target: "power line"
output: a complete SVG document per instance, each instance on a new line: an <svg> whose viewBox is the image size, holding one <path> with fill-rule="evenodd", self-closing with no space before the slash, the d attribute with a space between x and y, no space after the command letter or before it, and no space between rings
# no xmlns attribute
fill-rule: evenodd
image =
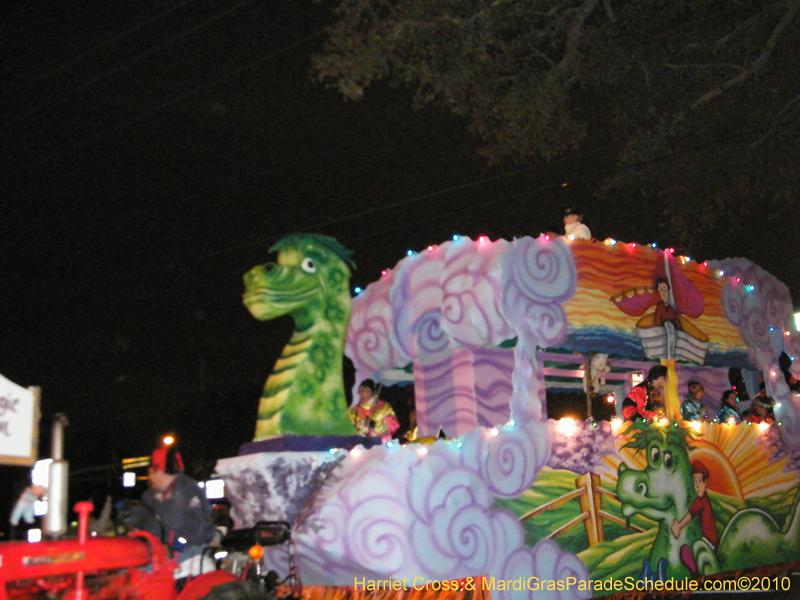
<svg viewBox="0 0 800 600"><path fill-rule="evenodd" d="M477 179L424 194L325 220L298 226L298 230L311 231L323 231L341 223L354 221L441 196L509 178L532 170L531 165L514 170ZM167 263L137 272L138 276L150 275L169 272L187 265L202 263L217 257L228 255L248 247L270 245L289 232L284 232L267 237L261 237L237 244L228 246L215 252L207 252L191 260ZM552 183L512 195L504 195L499 199L481 202L465 207L460 207L459 211L500 204L526 196L534 196L538 193L560 188L562 183ZM619 169L637 168L649 164L660 162L681 154L695 151L714 144L708 143L625 165L619 165ZM60 301L104 288L107 284L98 284L83 287L48 296L48 300ZM392 230L405 229L451 216L456 211L449 211L401 225L394 225ZM583 154L581 158L586 159L606 155L613 147L609 145ZM550 161L549 165L566 164L578 158L577 153ZM214 189L201 192L180 198L183 203L212 193ZM353 241L370 238L380 234L375 232L352 238ZM614 173L613 169L597 173L596 177L604 177ZM131 274L126 272L126 281L130 282Z"/></svg>
<svg viewBox="0 0 800 600"><path fill-rule="evenodd" d="M39 166L57 158L64 156L89 145L112 134L143 121L167 107L178 104L195 96L213 87L236 77L255 67L272 60L304 44L321 34L325 31L321 29L282 48L240 67L229 73L195 88L181 95L163 102L151 109L141 113L128 120L103 130L94 135L77 142L65 150L44 157L15 170L11 174L17 174Z"/></svg>
<svg viewBox="0 0 800 600"><path fill-rule="evenodd" d="M383 205L370 208L338 217L298 226L298 230L311 231L323 231L335 225L368 217L387 211L410 205L455 192L476 187L518 175L532 169L529 165L515 170L485 177ZM214 258L231 254L245 248L262 245L270 245L288 233L284 232L228 246L215 252L207 252L193 259L171 262L152 267L146 270L138 271L135 275L140 277L169 272L187 265L206 262ZM543 192L560 188L562 183L552 183L511 195L506 194L497 199L477 202L466 207L462 206L458 208L458 212L468 209L476 209L504 203L526 196L531 197ZM108 287L107 283L98 283L47 296L47 301L60 301ZM394 224L391 231L415 227L421 224L443 219L455 214L456 209L400 225ZM634 168L647 164L661 161L680 154L697 150L700 147L694 147L677 151L645 161L620 167L621 168ZM553 161L549 164L565 164L576 159L577 155L571 155ZM351 238L351 242L367 239L386 232L374 232ZM203 192L181 199L184 201L205 195L209 192ZM597 173L596 177L603 177L615 171L611 170ZM129 285L133 274L125 272L125 281ZM584 155L590 155L605 151L606 147ZM128 292L127 297L135 297Z"/></svg>
<svg viewBox="0 0 800 600"><path fill-rule="evenodd" d="M275 52L250 63L227 75L197 87L182 95L166 101L153 108L117 125L109 127L95 135L83 139L65 150L42 158L12 172L15 174L40 165L79 149L120 130L143 121L164 108L181 102L207 89L225 81L247 70L272 59L288 50L292 49L321 34L325 30L320 30ZM176 41L184 38L253 1L244 0L233 7L170 39L164 44L152 48L138 55L129 61L104 72L85 83L34 107L11 121L12 124L20 122L44 107L76 92L85 89L108 75L119 71L124 67L134 63L163 49ZM184 1L161 13L158 18L191 1ZM674 29L694 24L693 21L679 26ZM134 31L141 27L135 27L130 30ZM669 30L660 34L668 33L673 30Z"/></svg>
<svg viewBox="0 0 800 600"><path fill-rule="evenodd" d="M44 71L13 87L0 93L0 100L14 94L63 71L69 66L135 33L147 25L160 19L177 9L195 0L180 0L179 2L155 15L151 18L147 18L124 31L110 38L99 38L85 45L90 47L78 54L61 62L58 66ZM170 1L164 2L161 6L168 5ZM142 13L139 17L148 13Z"/></svg>
<svg viewBox="0 0 800 600"><path fill-rule="evenodd" d="M121 63L114 67L105 71L83 83L57 96L53 96L9 121L9 125L15 125L25 120L43 108L88 88L108 76L119 72L154 54L163 50L171 45L192 35L241 8L253 2L253 0L243 0L228 9L209 18L189 29L166 40L163 44L152 47L129 60ZM184 4L193 0L185 0Z"/></svg>

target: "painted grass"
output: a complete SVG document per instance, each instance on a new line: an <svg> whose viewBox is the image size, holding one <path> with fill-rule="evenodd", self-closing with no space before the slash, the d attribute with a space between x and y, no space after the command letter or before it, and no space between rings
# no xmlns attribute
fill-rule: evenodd
<svg viewBox="0 0 800 600"><path fill-rule="evenodd" d="M644 559L648 557L657 529L657 524L636 514L629 522L645 529L645 532L634 532L624 527L608 521L604 521L604 542L590 548L583 523L578 524L555 540L562 549L576 553L586 565L592 579L639 577ZM534 485L519 497L509 500L495 501L496 508L504 508L519 516L576 489L575 480L578 476L571 471L555 470L545 467L540 473ZM745 505L731 497L710 493L719 535L723 532L725 526L735 512L746 507L758 507L772 516L779 524L783 524L792 506L795 490L790 490L768 497L747 498ZM573 499L557 508L546 511L523 523L526 545L533 546L541 539L578 516L580 512L579 499ZM603 496L603 509L621 518L619 501Z"/></svg>

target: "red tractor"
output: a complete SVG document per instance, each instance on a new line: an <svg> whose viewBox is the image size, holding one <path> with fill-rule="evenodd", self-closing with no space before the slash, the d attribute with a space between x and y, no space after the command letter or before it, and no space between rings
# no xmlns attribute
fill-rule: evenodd
<svg viewBox="0 0 800 600"><path fill-rule="evenodd" d="M58 599L65 600L174 600L268 598L272 591L264 589L258 570L262 550L259 544L280 543L288 538L288 533L279 541L269 534L256 534L251 563L240 576L224 570L211 571L189 579L181 591L177 591L173 574L176 564L167 555L165 547L150 533L134 532L125 537L92 537L88 535L88 520L94 506L89 502L81 502L74 507L79 516L78 538L35 543L15 542L0 544L0 600Z"/></svg>

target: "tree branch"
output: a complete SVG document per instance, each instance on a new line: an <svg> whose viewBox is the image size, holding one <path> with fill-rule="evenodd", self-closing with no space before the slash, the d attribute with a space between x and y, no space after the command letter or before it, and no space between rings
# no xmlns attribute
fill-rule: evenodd
<svg viewBox="0 0 800 600"><path fill-rule="evenodd" d="M727 69L741 72L745 70L743 66L725 63L711 64L687 64L683 65L666 63L662 65L666 68L673 69Z"/></svg>
<svg viewBox="0 0 800 600"><path fill-rule="evenodd" d="M553 18L560 14L563 7L569 4L568 0L564 0L553 5L548 11L543 13L534 11L534 14L539 14L548 18Z"/></svg>
<svg viewBox="0 0 800 600"><path fill-rule="evenodd" d="M757 148L767 141L771 137L772 137L778 128L783 125L779 121L793 106L800 103L800 95L798 95L781 108L781 110L777 112L774 118L775 124L760 138L752 144L752 148Z"/></svg>
<svg viewBox="0 0 800 600"><path fill-rule="evenodd" d="M784 113L788 112L795 104L800 103L800 95L798 95L781 108L781 110L776 113L776 119L782 117Z"/></svg>
<svg viewBox="0 0 800 600"><path fill-rule="evenodd" d="M699 49L707 50L715 52L727 44L730 39L762 18L768 13L777 7L786 4L783 0L763 9L756 15L746 20L739 24L725 36L712 43L706 42L691 42L686 44L682 50L684 52ZM718 16L737 9L734 3L730 8L720 13L717 13L713 16Z"/></svg>
<svg viewBox="0 0 800 600"><path fill-rule="evenodd" d="M743 22L736 27L727 35L714 43L714 49L717 50L725 45L728 41L739 33L739 32L748 27L759 19L767 12L784 3L783 2L779 2L762 10L759 14Z"/></svg>
<svg viewBox="0 0 800 600"><path fill-rule="evenodd" d="M579 9L567 33L566 50L563 57L558 66L561 69L567 69L576 58L578 53L578 45L582 32L583 25L585 21L597 5L598 0L585 0Z"/></svg>
<svg viewBox="0 0 800 600"><path fill-rule="evenodd" d="M616 17L614 13L613 8L610 0L603 0L603 4L606 14L608 18L611 23L616 23Z"/></svg>
<svg viewBox="0 0 800 600"><path fill-rule="evenodd" d="M724 82L714 89L708 92L699 98L689 107L689 111L694 111L718 96L730 88L746 80L759 71L764 67L775 47L781 35L800 9L800 0L792 0L789 4L788 9L778 24L773 31L764 48L761 54L749 67L745 69L738 75ZM685 112L679 116L685 116Z"/></svg>

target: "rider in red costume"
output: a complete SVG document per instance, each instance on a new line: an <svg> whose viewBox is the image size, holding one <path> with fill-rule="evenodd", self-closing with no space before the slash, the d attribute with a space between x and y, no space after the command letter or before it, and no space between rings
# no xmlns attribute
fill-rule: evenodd
<svg viewBox="0 0 800 600"><path fill-rule="evenodd" d="M627 420L634 421L639 418L648 419L657 419L663 416L664 409L659 390L664 388L667 376L667 367L660 365L655 365L650 369L647 379L633 388L623 402L622 409L622 415Z"/></svg>

